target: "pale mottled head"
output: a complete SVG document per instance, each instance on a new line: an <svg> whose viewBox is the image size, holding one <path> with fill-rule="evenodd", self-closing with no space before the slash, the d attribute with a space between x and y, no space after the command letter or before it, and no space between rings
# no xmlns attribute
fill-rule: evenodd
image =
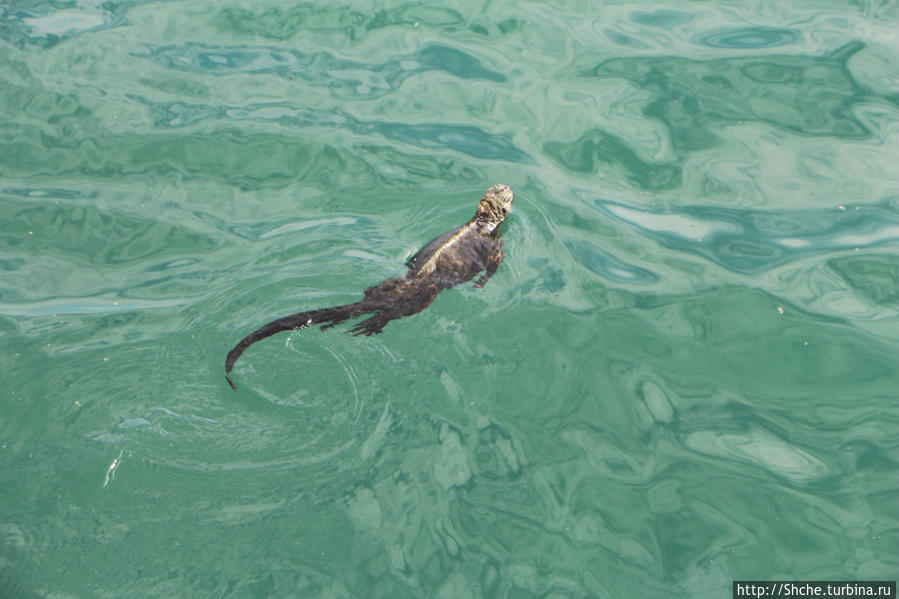
<svg viewBox="0 0 899 599"><path fill-rule="evenodd" d="M499 184L491 187L487 190L479 203L476 215L476 219L486 225L492 230L501 224L511 211L511 207L514 197L512 189L508 185Z"/></svg>

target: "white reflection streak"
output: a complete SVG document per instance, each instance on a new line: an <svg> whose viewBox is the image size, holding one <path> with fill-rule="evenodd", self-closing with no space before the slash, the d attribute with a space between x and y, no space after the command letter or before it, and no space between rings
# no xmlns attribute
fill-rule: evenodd
<svg viewBox="0 0 899 599"><path fill-rule="evenodd" d="M732 223L714 220L702 220L671 213L657 214L647 213L618 205L608 205L605 209L620 219L651 231L672 233L687 238L701 238L709 236L714 233L743 233L742 228Z"/></svg>
<svg viewBox="0 0 899 599"><path fill-rule="evenodd" d="M108 467L103 485L105 489L110 481L114 479L115 473L120 463L124 450L120 450L119 454Z"/></svg>
<svg viewBox="0 0 899 599"><path fill-rule="evenodd" d="M836 244L849 247L854 246L862 247L885 241L899 239L899 227L886 227L879 231L868 234L846 234L837 236L834 240Z"/></svg>

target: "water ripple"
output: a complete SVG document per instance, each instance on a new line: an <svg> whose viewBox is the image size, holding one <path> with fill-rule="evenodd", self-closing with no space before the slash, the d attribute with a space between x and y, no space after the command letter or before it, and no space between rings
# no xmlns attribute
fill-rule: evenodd
<svg viewBox="0 0 899 599"><path fill-rule="evenodd" d="M834 207L826 210L772 211L741 210L714 206L685 206L654 210L632 207L598 198L595 203L605 214L638 228L671 248L701 255L735 272L755 273L771 269L806 256L837 251L879 247L899 242L899 213L889 200L876 204Z"/></svg>
<svg viewBox="0 0 899 599"><path fill-rule="evenodd" d="M717 31L694 37L694 42L711 47L720 48L744 49L759 48L767 48L790 44L802 39L798 30L762 27L746 27L748 28L729 29Z"/></svg>
<svg viewBox="0 0 899 599"><path fill-rule="evenodd" d="M598 275L614 283L621 284L647 285L659 282L660 276L646 269L630 264L608 252L602 250L589 242L582 241L565 243L577 261Z"/></svg>
<svg viewBox="0 0 899 599"><path fill-rule="evenodd" d="M30 2L0 7L0 32L3 40L21 48L27 45L45 48L51 48L68 40L75 39L82 35L94 33L125 25L126 21L116 10L107 5L100 7L78 7L60 8L49 2Z"/></svg>
<svg viewBox="0 0 899 599"><path fill-rule="evenodd" d="M624 140L616 136L596 129L585 132L579 139L570 142L550 141L545 143L543 147L544 152L566 168L579 173L595 173L610 166L623 170L628 180L644 189L661 190L676 188L682 184L681 166L674 164L659 164L644 159Z"/></svg>
<svg viewBox="0 0 899 599"><path fill-rule="evenodd" d="M854 114L853 107L860 102L859 85L846 65L850 58L865 47L861 42L851 42L823 56L775 55L728 58L700 61L678 57L638 58L613 58L581 71L581 76L600 79L623 78L652 93L655 99L645 104L643 110L646 116L659 119L669 130L672 143L678 150L693 151L713 147L720 144L712 123L742 123L753 120L784 128L801 135L867 138L872 133Z"/></svg>
<svg viewBox="0 0 899 599"><path fill-rule="evenodd" d="M361 135L378 134L392 140L426 149L449 149L481 159L531 162L530 158L503 137L473 126L430 123L405 123L378 121L363 121L338 111L319 112L302 108L298 105L283 103L249 104L239 108L174 102L152 102L140 96L132 96L137 100L148 105L157 127L168 129L192 126L201 122L218 121L242 121L271 122L298 128L313 127L340 127Z"/></svg>
<svg viewBox="0 0 899 599"><path fill-rule="evenodd" d="M168 68L206 75L273 74L283 77L303 79L317 86L323 86L343 97L366 97L373 98L389 93L401 85L408 78L428 71L439 70L461 79L501 82L507 80L504 75L483 65L479 59L457 48L431 43L412 53L397 55L382 63L368 63L337 58L330 52L308 53L276 46L257 46L192 44L158 47L137 56L160 64Z"/></svg>
<svg viewBox="0 0 899 599"><path fill-rule="evenodd" d="M684 440L684 444L692 450L709 455L746 461L757 465L777 474L798 482L808 482L831 474L831 468L820 459L809 453L765 431L754 430L744 434L704 432L689 433Z"/></svg>

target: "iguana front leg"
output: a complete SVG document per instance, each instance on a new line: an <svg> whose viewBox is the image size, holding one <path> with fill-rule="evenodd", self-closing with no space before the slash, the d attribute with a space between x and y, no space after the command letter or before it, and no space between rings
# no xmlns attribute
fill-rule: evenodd
<svg viewBox="0 0 899 599"><path fill-rule="evenodd" d="M502 245L498 244L494 250L487 257L486 271L478 280L473 287L479 288L483 287L485 284L493 275L497 270L504 258L504 253L502 249Z"/></svg>

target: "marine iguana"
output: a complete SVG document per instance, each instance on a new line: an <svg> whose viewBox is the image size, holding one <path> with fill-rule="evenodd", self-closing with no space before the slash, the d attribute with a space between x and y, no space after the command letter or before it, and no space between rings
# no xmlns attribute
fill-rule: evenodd
<svg viewBox="0 0 899 599"><path fill-rule="evenodd" d="M426 308L441 291L471 280L480 272L485 272L475 283L475 287L482 287L496 271L504 257L499 227L510 212L514 196L511 187L499 184L489 188L479 202L475 216L468 222L435 238L406 263L408 270L404 278L391 278L364 291L364 298L359 302L298 313L272 321L242 339L228 354L225 363L226 380L232 388L237 388L229 376L235 362L250 345L277 333L288 330L297 330L320 324L323 330L346 320L366 314L374 314L349 330L355 335L370 335L380 333L389 321L417 313Z"/></svg>

